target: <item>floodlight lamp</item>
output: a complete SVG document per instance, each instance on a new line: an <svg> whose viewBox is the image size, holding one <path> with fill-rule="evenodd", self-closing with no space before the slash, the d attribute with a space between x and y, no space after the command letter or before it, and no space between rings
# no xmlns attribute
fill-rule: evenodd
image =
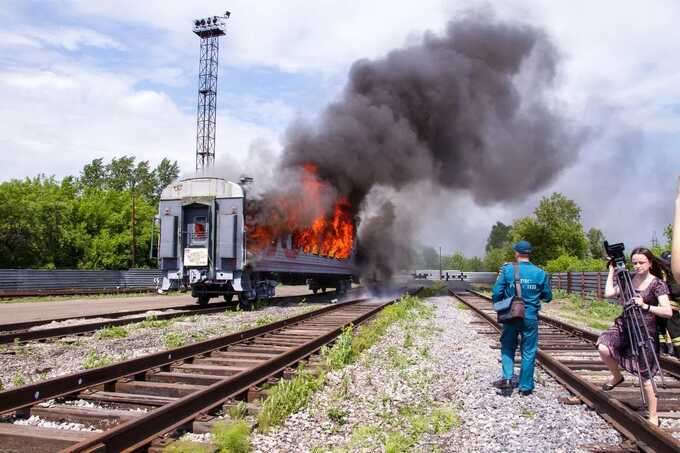
<svg viewBox="0 0 680 453"><path fill-rule="evenodd" d="M200 24L200 20L195 20L194 23L195 26L199 26Z"/></svg>
<svg viewBox="0 0 680 453"><path fill-rule="evenodd" d="M228 18L229 18L231 13L229 12L231 11L226 11L225 13L225 17Z"/></svg>
<svg viewBox="0 0 680 453"><path fill-rule="evenodd" d="M205 25L206 23L205 19L202 19L201 21L201 25Z"/></svg>

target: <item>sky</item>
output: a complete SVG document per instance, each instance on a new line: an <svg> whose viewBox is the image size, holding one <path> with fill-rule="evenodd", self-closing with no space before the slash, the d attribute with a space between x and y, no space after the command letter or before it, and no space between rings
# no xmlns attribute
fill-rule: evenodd
<svg viewBox="0 0 680 453"><path fill-rule="evenodd" d="M441 32L448 21L472 9L491 10L499 20L522 21L544 29L561 53L555 99L569 120L587 129L587 138L579 149L574 149L572 163L544 188L518 202L477 206L465 192L432 191L423 216L427 221L417 235L421 243L480 255L492 225L499 220L507 224L531 213L541 199L558 190L581 206L584 226L601 228L609 240L634 245L648 244L654 233L661 240L664 227L671 221L674 193L680 170L680 21L680 3L674 0L644 2L603 0L599 1L504 0L492 2L440 0L398 1L225 1L90 1L80 0L46 1L5 0L0 4L0 181L46 174L58 177L77 175L85 164L100 156L107 160L129 154L155 164L165 157L178 161L185 175L194 168L199 40L191 31L194 18L231 12L226 35L221 41L219 75L216 161L225 172L248 166L249 149L256 142L278 152L287 126L297 118L313 119L342 91L351 64L360 58L379 58L391 50L419 41L425 31Z"/></svg>

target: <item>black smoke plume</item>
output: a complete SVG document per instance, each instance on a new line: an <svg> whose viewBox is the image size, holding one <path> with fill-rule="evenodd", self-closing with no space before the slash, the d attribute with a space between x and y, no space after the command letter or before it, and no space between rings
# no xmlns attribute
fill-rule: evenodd
<svg viewBox="0 0 680 453"><path fill-rule="evenodd" d="M362 211L368 193L377 186L399 190L424 180L448 190L466 190L481 204L518 199L545 186L574 158L580 139L553 105L550 94L555 81L559 57L556 49L543 31L527 24L497 22L488 16L474 15L449 23L443 35L427 33L420 44L392 51L382 59L357 61L351 68L347 85L339 100L327 107L316 124L298 122L288 129L281 166L290 170L310 163L316 166L320 178L331 184L340 196L347 196L358 215ZM409 242L409 237L374 239L376 228L365 229L370 237L360 237L361 253L368 267L385 272L394 268L390 251L383 248L386 243ZM383 234L398 234L389 227L396 213L393 206L382 210L384 217L371 225L382 225Z"/></svg>

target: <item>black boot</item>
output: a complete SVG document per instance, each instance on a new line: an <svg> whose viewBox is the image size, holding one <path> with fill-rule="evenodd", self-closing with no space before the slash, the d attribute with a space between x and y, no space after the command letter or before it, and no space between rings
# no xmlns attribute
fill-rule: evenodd
<svg viewBox="0 0 680 453"><path fill-rule="evenodd" d="M507 380L501 378L497 380L493 382L492 381L492 386L501 389ZM518 386L519 376L514 374L513 375L511 379L512 384L513 388Z"/></svg>
<svg viewBox="0 0 680 453"><path fill-rule="evenodd" d="M500 389L495 392L499 395L508 397L512 395L514 387L512 379L501 379L497 388Z"/></svg>

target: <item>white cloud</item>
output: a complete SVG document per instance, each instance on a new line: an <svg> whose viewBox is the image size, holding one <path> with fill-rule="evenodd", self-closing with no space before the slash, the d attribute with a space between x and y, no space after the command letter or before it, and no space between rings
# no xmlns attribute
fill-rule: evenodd
<svg viewBox="0 0 680 453"><path fill-rule="evenodd" d="M41 173L63 176L78 173L84 164L97 157L111 158L129 155L156 163L164 157L179 160L183 170L194 168L195 139L195 118L192 113L183 112L167 94L155 91L134 89L136 80L121 74L100 72L85 68L65 66L56 71L15 71L0 74L0 97L3 101L0 111L0 180L34 175ZM267 129L222 113L218 118L218 159L229 159L233 155L245 155L251 142L260 137L272 138L272 133Z"/></svg>
<svg viewBox="0 0 680 453"><path fill-rule="evenodd" d="M0 33L0 46L7 48L13 48L18 46L41 47L56 47L71 51L76 51L83 47L111 48L118 50L124 50L125 48L120 42L111 37L87 28L66 27L62 26L45 28L29 27L22 27Z"/></svg>

